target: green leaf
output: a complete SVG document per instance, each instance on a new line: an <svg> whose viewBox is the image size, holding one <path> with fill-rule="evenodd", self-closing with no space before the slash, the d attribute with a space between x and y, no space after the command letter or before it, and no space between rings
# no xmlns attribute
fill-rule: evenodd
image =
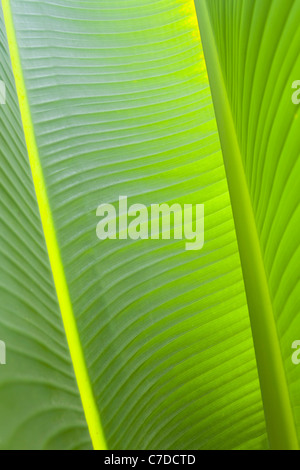
<svg viewBox="0 0 300 470"><path fill-rule="evenodd" d="M299 140L296 133L298 108L291 101L291 86L298 69L299 1L239 0L195 0L206 58L205 62L193 0L2 0L1 24L0 77L7 86L7 104L0 106L1 220L0 257L0 340L5 341L7 364L0 367L0 448L50 449L71 448L151 449L258 449L298 447L298 372L291 360L291 344L296 340L299 305L299 239L296 228L299 224L299 196L296 183L299 172ZM120 196L128 196L128 204L205 204L205 244L201 251L186 251L185 240L98 240L96 207L107 202L117 207Z"/></svg>
<svg viewBox="0 0 300 470"><path fill-rule="evenodd" d="M299 424L299 378L291 359L291 347L296 339L300 324L299 315L299 238L296 233L300 218L298 182L300 173L299 160L300 142L298 136L298 109L292 102L292 84L300 70L299 39L300 2L291 0L284 3L270 0L246 2L212 0L212 2L196 0L196 4L209 72L235 220L255 345L269 439L272 448L298 448Z"/></svg>
<svg viewBox="0 0 300 470"><path fill-rule="evenodd" d="M0 447L4 449L91 448L90 439L82 408L58 305L32 180L30 170L8 51L2 12L0 11L1 40L0 59L0 75L6 87L6 104L0 107L1 146L0 151L1 170L0 177L0 197L1 201L0 220L0 296L1 300L0 337L5 343L7 351L6 365L0 366Z"/></svg>

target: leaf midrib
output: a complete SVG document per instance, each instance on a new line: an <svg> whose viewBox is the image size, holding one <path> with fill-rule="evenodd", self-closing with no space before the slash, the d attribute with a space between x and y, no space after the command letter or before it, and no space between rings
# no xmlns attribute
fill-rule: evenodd
<svg viewBox="0 0 300 470"><path fill-rule="evenodd" d="M210 83L227 177L237 236L251 323L265 414L266 424L271 449L298 450L299 444L291 404L272 304L259 238L249 191L231 110L210 19L205 0L195 0L199 26Z"/></svg>

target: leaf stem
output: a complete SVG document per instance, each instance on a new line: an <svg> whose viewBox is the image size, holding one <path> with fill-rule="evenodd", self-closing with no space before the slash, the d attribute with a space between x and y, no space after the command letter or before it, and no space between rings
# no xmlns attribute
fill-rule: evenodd
<svg viewBox="0 0 300 470"><path fill-rule="evenodd" d="M249 191L228 97L210 20L205 0L195 0L195 4L209 77L223 154L235 223L251 323L265 414L267 430L271 449L276 450L298 450L299 446L279 341L264 263Z"/></svg>

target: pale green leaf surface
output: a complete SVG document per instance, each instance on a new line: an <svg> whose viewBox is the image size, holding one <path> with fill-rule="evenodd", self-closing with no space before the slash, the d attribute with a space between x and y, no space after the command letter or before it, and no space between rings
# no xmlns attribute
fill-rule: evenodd
<svg viewBox="0 0 300 470"><path fill-rule="evenodd" d="M267 448L263 413L249 318L230 202L206 70L192 3L181 0L144 1L138 0L120 1L34 1L12 0L13 17L38 148L71 298L87 366L108 446L119 449L144 449ZM202 252L187 252L182 241L99 241L96 237L96 207L103 202L116 203L119 195L127 195L132 203L146 204L168 202L205 203L206 243ZM46 341L54 341L49 333Z"/></svg>
<svg viewBox="0 0 300 470"><path fill-rule="evenodd" d="M0 7L0 76L6 85L7 103L0 107L0 160L1 164L0 183L1 210L0 215L0 296L1 300L0 339L6 343L7 353L7 364L0 367L0 449L69 449L90 448L91 444L83 412L58 306L30 171L8 52L2 13Z"/></svg>

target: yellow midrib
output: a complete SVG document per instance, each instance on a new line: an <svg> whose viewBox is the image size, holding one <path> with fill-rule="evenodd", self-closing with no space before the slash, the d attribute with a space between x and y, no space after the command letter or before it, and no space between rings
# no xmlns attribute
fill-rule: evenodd
<svg viewBox="0 0 300 470"><path fill-rule="evenodd" d="M2 6L9 48L23 126L31 170L45 238L59 304L75 373L88 427L92 441L95 450L105 450L107 446L90 380L75 318L56 234L55 228L47 192L32 120L16 37L11 7L10 0L2 0Z"/></svg>

